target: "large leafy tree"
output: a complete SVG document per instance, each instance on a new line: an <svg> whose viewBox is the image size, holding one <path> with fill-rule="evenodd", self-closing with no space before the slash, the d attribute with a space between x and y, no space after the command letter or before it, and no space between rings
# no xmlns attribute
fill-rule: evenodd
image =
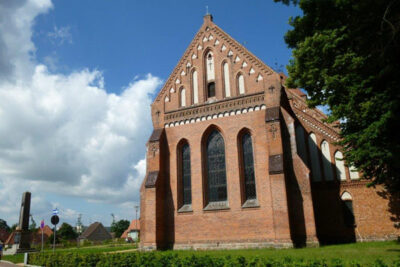
<svg viewBox="0 0 400 267"><path fill-rule="evenodd" d="M400 139L398 129L400 129L400 33L400 0L364 0L360 1L346 0L274 0L286 4L298 4L304 15L289 19L289 23L293 28L286 33L285 40L289 47L293 49L293 58L288 67L289 78L287 80L287 86L304 88L309 96L308 104L312 107L319 105L327 105L330 109L329 121L341 120L341 143L343 147L346 161L360 170L364 178L371 180L371 184L385 184L391 191L400 191Z"/></svg>
<svg viewBox="0 0 400 267"><path fill-rule="evenodd" d="M0 229L4 229L5 231L10 232L10 228L5 220L1 219L0 220Z"/></svg>
<svg viewBox="0 0 400 267"><path fill-rule="evenodd" d="M114 222L111 226L111 232L113 232L115 233L115 237L119 238L126 229L128 229L129 225L130 224L128 220L118 220L120 221Z"/></svg>
<svg viewBox="0 0 400 267"><path fill-rule="evenodd" d="M56 238L57 236L57 235L63 240L75 240L78 236L78 235L74 229L70 224L64 222L59 229L56 234Z"/></svg>

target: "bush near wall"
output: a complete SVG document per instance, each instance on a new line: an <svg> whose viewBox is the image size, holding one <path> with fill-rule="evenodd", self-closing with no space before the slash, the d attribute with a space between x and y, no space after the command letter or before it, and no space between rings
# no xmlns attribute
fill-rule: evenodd
<svg viewBox="0 0 400 267"><path fill-rule="evenodd" d="M29 264L42 266L53 267L65 266L78 267L84 266L103 267L110 266L114 267L141 266L158 267L169 266L180 267L178 266L215 267L242 266L252 266L256 267L260 266L276 266L280 267L309 266L314 267L321 266L328 267L333 266L337 267L342 266L377 266L375 267L391 266L400 267L400 261L395 262L388 264L378 259L366 265L355 261L346 262L339 259L330 259L332 260L318 259L312 260L294 259L290 257L286 257L281 259L275 259L255 257L245 257L241 256L233 257L229 256L223 257L204 255L179 256L171 253L123 253L115 254L93 253L89 254L67 253L55 253L57 254L45 253L31 254L29 258Z"/></svg>

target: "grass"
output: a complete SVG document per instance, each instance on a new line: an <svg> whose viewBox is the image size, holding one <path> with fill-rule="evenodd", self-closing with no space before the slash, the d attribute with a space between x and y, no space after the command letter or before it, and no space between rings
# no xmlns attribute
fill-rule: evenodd
<svg viewBox="0 0 400 267"><path fill-rule="evenodd" d="M218 256L222 257L229 256L235 256L254 257L279 259L289 257L296 259L341 259L346 262L357 261L361 263L369 263L374 261L379 258L386 263L400 262L400 243L393 241L384 241L382 242L371 242L347 244L323 246L314 248L282 249L259 249L237 250L225 250L203 251L183 251L161 252L162 253L176 253L182 256L191 256L192 254L203 255Z"/></svg>
<svg viewBox="0 0 400 267"><path fill-rule="evenodd" d="M346 262L356 261L362 264L370 263L380 258L385 263L390 264L400 261L400 243L393 241L386 241L384 242L371 242L336 245L324 246L316 248L286 249L259 249L237 250L190 251L164 251L156 253L177 254L178 256L207 255L221 257L231 256L232 257L242 256L247 257L254 257L280 259L287 257L295 259L326 259L328 260L338 258ZM91 253L103 253L128 250L134 248L134 244L109 244L111 245L92 246L76 248L56 249L57 253L75 252L84 254ZM23 262L23 255L15 255L13 256L4 256L4 260L10 261L16 263ZM51 249L47 249L46 252L51 252Z"/></svg>

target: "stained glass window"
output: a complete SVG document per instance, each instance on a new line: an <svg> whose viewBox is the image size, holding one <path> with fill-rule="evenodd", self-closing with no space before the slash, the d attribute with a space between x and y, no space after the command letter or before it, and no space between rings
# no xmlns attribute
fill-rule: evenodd
<svg viewBox="0 0 400 267"><path fill-rule="evenodd" d="M242 147L243 173L245 192L245 200L252 199L256 199L255 175L254 172L254 162L253 155L252 140L250 134L247 133L242 136Z"/></svg>
<svg viewBox="0 0 400 267"><path fill-rule="evenodd" d="M227 200L226 177L225 152L223 136L217 131L213 131L208 137L206 151L207 149L207 167L208 189L208 198L209 202L223 201Z"/></svg>
<svg viewBox="0 0 400 267"><path fill-rule="evenodd" d="M191 204L192 201L191 196L191 176L190 155L190 148L188 144L187 143L182 146L181 150L182 156L182 165L181 163L182 168L181 173L182 171L182 186L183 192L182 196L183 201L183 205L190 204Z"/></svg>

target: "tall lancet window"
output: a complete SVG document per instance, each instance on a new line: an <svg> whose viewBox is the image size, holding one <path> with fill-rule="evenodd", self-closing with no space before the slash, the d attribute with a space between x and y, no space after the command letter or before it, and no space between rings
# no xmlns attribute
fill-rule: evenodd
<svg viewBox="0 0 400 267"><path fill-rule="evenodd" d="M186 142L181 148L181 166L182 188L182 203L183 205L187 205L191 204L192 201L191 196L191 179L190 148L189 146Z"/></svg>
<svg viewBox="0 0 400 267"><path fill-rule="evenodd" d="M208 202L213 202L226 201L227 199L226 169L225 162L225 148L224 141L222 135L218 131L214 130L208 137L206 145L206 162L207 178L208 198Z"/></svg>
<svg viewBox="0 0 400 267"><path fill-rule="evenodd" d="M324 140L321 144L322 156L323 166L325 178L325 180L330 181L334 180L333 179L332 169L330 152L329 145L329 143L328 142Z"/></svg>
<svg viewBox="0 0 400 267"><path fill-rule="evenodd" d="M215 67L213 54L211 51L207 53L205 62L206 72L206 76L207 92L207 96L208 98L213 97L215 97Z"/></svg>
<svg viewBox="0 0 400 267"><path fill-rule="evenodd" d="M185 88L182 88L180 91L180 105L181 107L185 107L186 105L186 92Z"/></svg>
<svg viewBox="0 0 400 267"><path fill-rule="evenodd" d="M321 173L320 164L319 153L317 144L316 139L316 137L314 133L311 133L308 138L309 152L310 152L312 175L313 181L321 181Z"/></svg>
<svg viewBox="0 0 400 267"><path fill-rule="evenodd" d="M198 103L198 75L196 69L195 71L193 71L192 75L192 79L193 95L193 103L196 104Z"/></svg>
<svg viewBox="0 0 400 267"><path fill-rule="evenodd" d="M242 74L241 73L238 77L237 81L238 83L239 94L244 94L245 92L245 85L244 78Z"/></svg>
<svg viewBox="0 0 400 267"><path fill-rule="evenodd" d="M338 151L337 151L334 156L335 158L336 171L337 179L343 181L347 180L346 179L345 166L343 158L343 156L342 152Z"/></svg>
<svg viewBox="0 0 400 267"><path fill-rule="evenodd" d="M230 83L229 70L229 66L227 62L226 61L223 65L224 82L225 96L225 97L229 97L231 96L230 91Z"/></svg>
<svg viewBox="0 0 400 267"><path fill-rule="evenodd" d="M255 181L254 164L253 151L251 134L248 133L244 133L241 139L242 161L242 170L244 189L244 200L246 201L252 199L256 199L256 190Z"/></svg>

